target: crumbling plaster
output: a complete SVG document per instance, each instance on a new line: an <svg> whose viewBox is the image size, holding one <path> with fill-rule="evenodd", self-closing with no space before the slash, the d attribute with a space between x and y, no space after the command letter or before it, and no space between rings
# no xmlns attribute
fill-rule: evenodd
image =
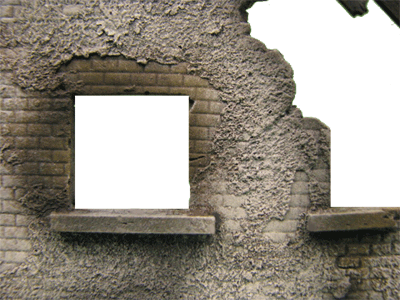
<svg viewBox="0 0 400 300"><path fill-rule="evenodd" d="M60 234L50 232L46 217L37 217L29 227L34 252L20 268L1 274L0 295L3 299L80 299L84 298L97 299L331 299L344 297L350 286L349 278L334 264L339 251L334 241L313 239L304 230L304 218L300 219L295 237L278 243L267 240L261 229L271 220L283 220L288 209L290 191L297 169L306 172L315 191L311 196L313 210L329 205L329 198L318 198L318 184L310 171L316 165L318 151L326 151L325 163L329 164L329 128L319 141L301 128L302 118L300 110L292 105L295 92L292 69L277 50L269 50L260 42L250 37L250 26L246 21L245 9L254 1L227 0L211 1L170 0L158 1L43 0L27 1L23 2L16 23L2 24L1 46L7 48L1 60L2 68L12 68L13 81L27 93L68 97L74 87L57 74L57 69L77 56L88 56L94 54L109 56L121 55L145 64L151 60L166 64L189 63L189 70L207 80L220 92L221 101L227 104L222 116L220 127L215 136L211 164L196 175L192 183L193 205L201 205L205 200L219 217L219 228L217 234L211 237L114 235L98 234ZM229 220L213 199L233 196L244 196L245 217Z"/></svg>

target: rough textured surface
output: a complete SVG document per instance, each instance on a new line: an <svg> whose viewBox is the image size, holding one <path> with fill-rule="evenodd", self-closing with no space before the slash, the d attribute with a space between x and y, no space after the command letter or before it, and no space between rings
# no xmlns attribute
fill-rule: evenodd
<svg viewBox="0 0 400 300"><path fill-rule="evenodd" d="M292 69L277 50L269 50L260 42L251 38L245 10L253 2L244 0L192 1L188 0L138 1L22 0L3 5L0 45L2 132L2 223L1 258L4 268L0 280L0 299L344 299L399 299L399 231L338 237L311 236L305 229L305 213L310 210L321 211L329 207L330 131L319 122L303 119L300 110L292 105L295 92ZM54 207L51 198L60 199L59 209L68 205L68 197L62 197L65 188L68 192L71 157L69 113L74 84L68 85L60 69L69 62L92 55L122 56L145 66L155 62L173 67L185 62L190 74L206 80L218 94L219 101L225 105L218 128L214 131L209 164L197 170L192 181L191 206L214 211L218 221L217 233L212 236L150 236L91 234L60 234L51 232L47 215ZM18 239L16 229L24 228Z"/></svg>
<svg viewBox="0 0 400 300"><path fill-rule="evenodd" d="M63 232L83 232L106 233L127 233L150 234L215 234L215 216L204 216L191 214L189 211L171 210L96 210L89 211L87 210L75 210L71 212L64 212L52 213L50 216L50 225L52 230Z"/></svg>

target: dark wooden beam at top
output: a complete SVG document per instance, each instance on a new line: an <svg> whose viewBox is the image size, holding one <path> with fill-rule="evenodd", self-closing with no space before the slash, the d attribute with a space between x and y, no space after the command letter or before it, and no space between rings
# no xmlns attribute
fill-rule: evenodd
<svg viewBox="0 0 400 300"><path fill-rule="evenodd" d="M342 6L352 17L361 16L365 15L368 11L367 6L368 0L338 0L338 1Z"/></svg>
<svg viewBox="0 0 400 300"><path fill-rule="evenodd" d="M375 0L375 1L380 8L389 16L396 25L400 27L400 0Z"/></svg>

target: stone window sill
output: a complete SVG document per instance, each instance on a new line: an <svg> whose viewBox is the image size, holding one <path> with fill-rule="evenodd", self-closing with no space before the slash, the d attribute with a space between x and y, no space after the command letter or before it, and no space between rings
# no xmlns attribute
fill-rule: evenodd
<svg viewBox="0 0 400 300"><path fill-rule="evenodd" d="M54 212L50 214L50 222L52 231L65 232L116 233L121 234L127 233L140 234L215 234L215 217L211 215L204 215L191 210L144 210L140 209L108 210L84 210L78 209L73 211L63 212Z"/></svg>
<svg viewBox="0 0 400 300"><path fill-rule="evenodd" d="M363 210L360 208L359 210L351 211L323 213L317 214L310 214L308 217L307 227L308 231L313 232L345 231L364 230L370 230L389 229L397 226L396 218L398 217L399 209L387 209L367 210Z"/></svg>

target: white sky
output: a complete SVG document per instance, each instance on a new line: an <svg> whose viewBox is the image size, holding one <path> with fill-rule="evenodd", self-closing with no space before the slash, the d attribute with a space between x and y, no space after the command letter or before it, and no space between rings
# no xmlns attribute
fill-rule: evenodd
<svg viewBox="0 0 400 300"><path fill-rule="evenodd" d="M368 5L369 13L361 17L352 18L336 0L270 0L266 2L257 2L248 12L252 30L251 35L264 42L268 49L278 49L292 66L297 89L296 97L293 104L301 109L304 117L316 117L331 128L332 140L332 206L372 206L376 207L395 206L400 207L400 180L399 137L400 121L398 117L400 110L400 30L382 10L371 0Z"/></svg>

